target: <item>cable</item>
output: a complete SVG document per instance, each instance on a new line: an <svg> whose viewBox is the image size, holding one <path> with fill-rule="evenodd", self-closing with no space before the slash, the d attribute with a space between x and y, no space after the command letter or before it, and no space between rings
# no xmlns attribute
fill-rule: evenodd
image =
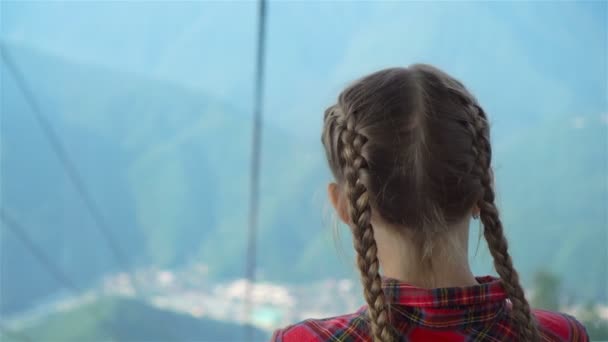
<svg viewBox="0 0 608 342"><path fill-rule="evenodd" d="M50 261L51 260L33 240L27 235L25 227L15 219L6 213L4 209L0 207L0 221L4 222L4 226L8 228L27 248L52 276L67 289L75 295L82 295L85 291L74 283L57 265ZM4 331L5 335L14 336L25 342L33 341L23 334L8 330L0 323L0 331ZM103 320L104 317L97 307L88 307L87 312L96 320ZM169 331L165 330L163 334L167 341L176 340Z"/></svg>
<svg viewBox="0 0 608 342"><path fill-rule="evenodd" d="M259 200L259 182L262 129L263 90L264 82L264 74L266 23L266 0L258 0L258 23L256 71L255 75L253 132L252 137L252 148L250 182L250 196L248 230L248 239L246 259L246 278L248 281L245 300L245 317L247 321L245 325L246 341L253 341L254 337L254 331L253 327L250 323L253 309L252 297L253 285L255 281L255 275L257 248L257 237L259 208L258 204Z"/></svg>
<svg viewBox="0 0 608 342"><path fill-rule="evenodd" d="M4 208L0 208L0 220L4 222L3 226L8 228L27 248L37 260L53 277L67 289L75 295L81 295L84 291L73 282L57 265L50 261L51 260L43 251L29 236L23 226L19 222L5 212ZM23 334L8 330L0 322L0 331L3 331L6 335L15 337L24 341L32 341L31 339ZM101 317L98 311L87 310L89 313L97 319Z"/></svg>
<svg viewBox="0 0 608 342"><path fill-rule="evenodd" d="M141 292L136 279L130 274L131 266L125 254L112 234L101 212L86 187L80 175L49 121L44 116L32 92L29 88L25 79L2 43L0 50L5 63L11 72L18 86L32 110L50 145L63 165L68 177L72 182L96 224L96 226L104 238L118 263L122 266L133 287L135 297ZM1 216L8 226L18 236L44 266L67 288L78 293L83 292L57 267L48 261L40 250L26 234L19 223L12 219L2 210ZM170 340L174 340L170 332L164 331ZM92 312L95 316L100 317L97 312Z"/></svg>
<svg viewBox="0 0 608 342"><path fill-rule="evenodd" d="M25 78L15 63L5 47L1 46L1 53L6 65L12 74L18 86L32 110L35 118L56 155L63 166L65 171L91 215L97 228L104 238L117 261L125 270L131 279L130 272L131 266L126 255L112 234L101 212L86 187L77 169L71 160L59 137L50 123L43 114L41 109L32 92L29 88ZM137 294L135 282L131 281Z"/></svg>
<svg viewBox="0 0 608 342"><path fill-rule="evenodd" d="M52 276L66 288L77 294L84 292L64 273L63 273L59 267L50 261L41 248L38 247L27 234L23 226L13 218L7 214L3 208L0 208L0 219L5 223L4 226L8 228L30 251L35 258L47 269Z"/></svg>

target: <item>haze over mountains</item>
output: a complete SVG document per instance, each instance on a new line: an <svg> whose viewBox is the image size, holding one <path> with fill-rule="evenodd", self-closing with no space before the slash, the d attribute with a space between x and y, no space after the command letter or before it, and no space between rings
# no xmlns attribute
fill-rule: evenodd
<svg viewBox="0 0 608 342"><path fill-rule="evenodd" d="M212 275L220 277L237 277L242 274L247 206L247 177L250 122L246 115L206 96L177 86L72 63L23 48L13 48L12 52L29 78L50 119L66 145L124 249L137 264L177 265L193 260L208 264ZM515 132L507 139L497 141L497 171L500 198L515 259L525 276L542 267L559 271L570 285L588 286L586 293L600 295L605 282L605 257L596 254L603 248L606 190L603 166L607 148L600 143L606 131L605 116L580 115L571 117L556 117L528 129ZM83 282L116 267L113 257L96 231L88 213L47 143L23 99L12 82L5 82L3 150L3 204L31 230L30 235L71 274ZM318 142L295 138L269 125L265 131L262 185L262 207L259 268L262 278L278 281L301 280L352 274L352 267L340 259L332 245L328 218L324 219L324 183L329 177ZM5 257L5 292L14 287L15 294L3 298L17 301L25 283L49 292L51 288L29 278L45 276L44 272L12 236L5 234L3 238ZM489 271L490 261L484 249L474 261L480 271ZM545 241L542 245L532 246L526 241ZM582 260L587 260L585 268L577 267ZM19 271L25 267L34 271L26 273ZM343 236L347 251L349 237Z"/></svg>
<svg viewBox="0 0 608 342"><path fill-rule="evenodd" d="M325 197L325 184L330 179L319 140L322 112L346 82L376 68L422 61L437 64L469 84L492 118L498 193L512 254L527 286L538 269L554 271L563 281L565 295L576 301L607 301L607 171L606 36L606 4L466 5L358 5L346 8L336 4L274 4L270 6L265 117L263 136L258 278L272 282L299 283L328 278L356 278L347 228L342 228L337 252L332 239L332 220ZM171 6L124 4L71 5L10 3L2 8L2 35L4 46L21 69L43 111L61 138L95 200L134 268L155 265L169 269L193 262L207 264L210 279L234 279L244 274L251 129L250 113L255 13L252 4L208 5L194 3ZM105 273L122 271L31 113L27 102L2 62L2 115L0 147L2 206L22 223L36 244L82 288L94 286ZM0 313L9 315L32 307L64 290L13 234L3 228L0 237ZM482 241L476 256L477 228L471 230L472 262L477 273L492 272L491 260ZM493 29L477 30L477 24ZM342 25L333 24L338 15Z"/></svg>

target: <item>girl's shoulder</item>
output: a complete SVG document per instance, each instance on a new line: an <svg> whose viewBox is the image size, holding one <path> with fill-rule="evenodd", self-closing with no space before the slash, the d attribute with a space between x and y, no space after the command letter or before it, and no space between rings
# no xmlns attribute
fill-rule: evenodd
<svg viewBox="0 0 608 342"><path fill-rule="evenodd" d="M318 342L347 340L352 341L369 341L367 317L363 308L355 313L322 319L308 319L279 330L275 331L271 339L272 342ZM563 313L538 309L534 309L533 313L537 320L543 341L564 342L588 342L589 338L585 327L573 316Z"/></svg>
<svg viewBox="0 0 608 342"><path fill-rule="evenodd" d="M361 310L354 313L322 319L308 319L281 329L275 331L270 342L290 342L294 341L303 342L313 342L334 341L339 338L343 338L348 337L355 341L365 341L367 334L367 326L363 323L366 318L365 313Z"/></svg>
<svg viewBox="0 0 608 342"><path fill-rule="evenodd" d="M564 313L538 309L534 309L533 313L538 323L541 334L547 337L548 340L555 341L587 342L589 339L586 329L577 319L570 315Z"/></svg>

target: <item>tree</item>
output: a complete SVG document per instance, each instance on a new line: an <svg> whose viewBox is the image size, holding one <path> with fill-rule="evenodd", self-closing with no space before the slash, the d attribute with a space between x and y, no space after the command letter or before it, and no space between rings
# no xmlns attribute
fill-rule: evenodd
<svg viewBox="0 0 608 342"><path fill-rule="evenodd" d="M608 340L608 320L602 318L599 313L596 305L590 302L584 307L578 318L581 322L586 328L591 341L601 341Z"/></svg>
<svg viewBox="0 0 608 342"><path fill-rule="evenodd" d="M534 293L531 302L534 307L539 308L556 311L560 310L560 299L561 283L559 278L553 273L547 270L538 270L534 276Z"/></svg>

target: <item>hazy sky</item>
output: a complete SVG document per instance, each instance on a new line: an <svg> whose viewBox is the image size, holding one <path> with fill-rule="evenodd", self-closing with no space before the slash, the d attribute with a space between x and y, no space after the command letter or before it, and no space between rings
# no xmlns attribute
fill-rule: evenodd
<svg viewBox="0 0 608 342"><path fill-rule="evenodd" d="M347 82L365 73L387 66L401 66L417 62L434 63L463 79L477 94L496 120L521 115L545 116L564 113L602 115L606 108L607 6L606 2L446 3L385 2L367 3L352 2L270 2L268 13L268 52L267 56L266 119L273 124L304 136L317 134L321 112ZM257 14L255 2L125 2L104 3L82 2L4 2L2 8L2 36L4 40L29 46L75 61L138 74L185 85L230 103L244 111L250 111Z"/></svg>

